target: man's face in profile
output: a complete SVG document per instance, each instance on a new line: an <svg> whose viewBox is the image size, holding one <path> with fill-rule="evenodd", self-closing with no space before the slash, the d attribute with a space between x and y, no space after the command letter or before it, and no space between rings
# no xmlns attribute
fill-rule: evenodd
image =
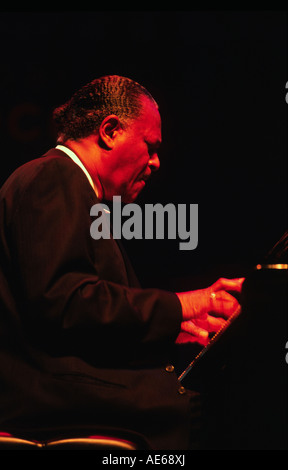
<svg viewBox="0 0 288 470"><path fill-rule="evenodd" d="M143 98L143 106L141 115L130 123L125 129L122 129L117 138L117 142L109 157L109 164L110 173L104 189L109 188L109 193L105 192L106 198L110 199L115 195L121 196L122 201L126 203L133 202L137 197L145 185L152 172L158 169L160 164L157 152L161 141L161 120L159 112L156 105L147 98Z"/></svg>

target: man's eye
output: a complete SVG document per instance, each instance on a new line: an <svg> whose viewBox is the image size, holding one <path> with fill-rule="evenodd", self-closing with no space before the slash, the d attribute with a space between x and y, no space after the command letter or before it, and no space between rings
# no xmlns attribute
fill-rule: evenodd
<svg viewBox="0 0 288 470"><path fill-rule="evenodd" d="M158 153L159 145L158 143L151 143L146 141L147 148L149 155L154 155L152 154Z"/></svg>
<svg viewBox="0 0 288 470"><path fill-rule="evenodd" d="M153 144L149 144L147 141L146 143L149 154L156 152L156 148Z"/></svg>

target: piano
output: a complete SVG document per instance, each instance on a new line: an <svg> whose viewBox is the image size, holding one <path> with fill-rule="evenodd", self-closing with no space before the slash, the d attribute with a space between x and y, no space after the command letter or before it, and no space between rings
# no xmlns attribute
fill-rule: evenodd
<svg viewBox="0 0 288 470"><path fill-rule="evenodd" d="M220 334L214 336L208 346L197 351L194 357L190 358L185 368L179 372L179 379L184 387L198 390L202 394L204 415L203 449L213 450L288 450L288 418L287 409L288 395L287 380L288 364L287 297L288 277L287 262L288 232L286 232L262 261L245 278L240 300L241 311Z"/></svg>

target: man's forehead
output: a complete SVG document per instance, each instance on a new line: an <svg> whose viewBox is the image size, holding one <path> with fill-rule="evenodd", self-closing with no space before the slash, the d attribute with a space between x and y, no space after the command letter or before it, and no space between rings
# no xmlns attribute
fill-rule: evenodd
<svg viewBox="0 0 288 470"><path fill-rule="evenodd" d="M157 116L160 120L160 115L157 103L152 99L149 98L145 96L141 99L142 110L142 114L152 115L153 116Z"/></svg>
<svg viewBox="0 0 288 470"><path fill-rule="evenodd" d="M142 129L142 130L154 135L156 140L161 140L161 117L157 106L154 102L147 98L142 99L142 111L140 116L138 120L138 124Z"/></svg>

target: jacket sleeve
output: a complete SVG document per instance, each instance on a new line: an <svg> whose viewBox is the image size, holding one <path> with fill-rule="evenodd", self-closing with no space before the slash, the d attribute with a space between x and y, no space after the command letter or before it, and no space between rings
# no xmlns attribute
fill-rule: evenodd
<svg viewBox="0 0 288 470"><path fill-rule="evenodd" d="M127 363L137 356L145 358L166 354L179 332L182 314L179 300L175 294L156 289L130 288L124 277L125 266L114 240L93 240L90 234L91 217L90 212L95 196L84 175L74 163L61 163L56 158L53 163L40 165L34 175L18 175L25 183L18 192L16 201L10 209L11 256L21 319L30 337L40 346L57 354L68 354L83 355L90 360L109 363L112 359Z"/></svg>

